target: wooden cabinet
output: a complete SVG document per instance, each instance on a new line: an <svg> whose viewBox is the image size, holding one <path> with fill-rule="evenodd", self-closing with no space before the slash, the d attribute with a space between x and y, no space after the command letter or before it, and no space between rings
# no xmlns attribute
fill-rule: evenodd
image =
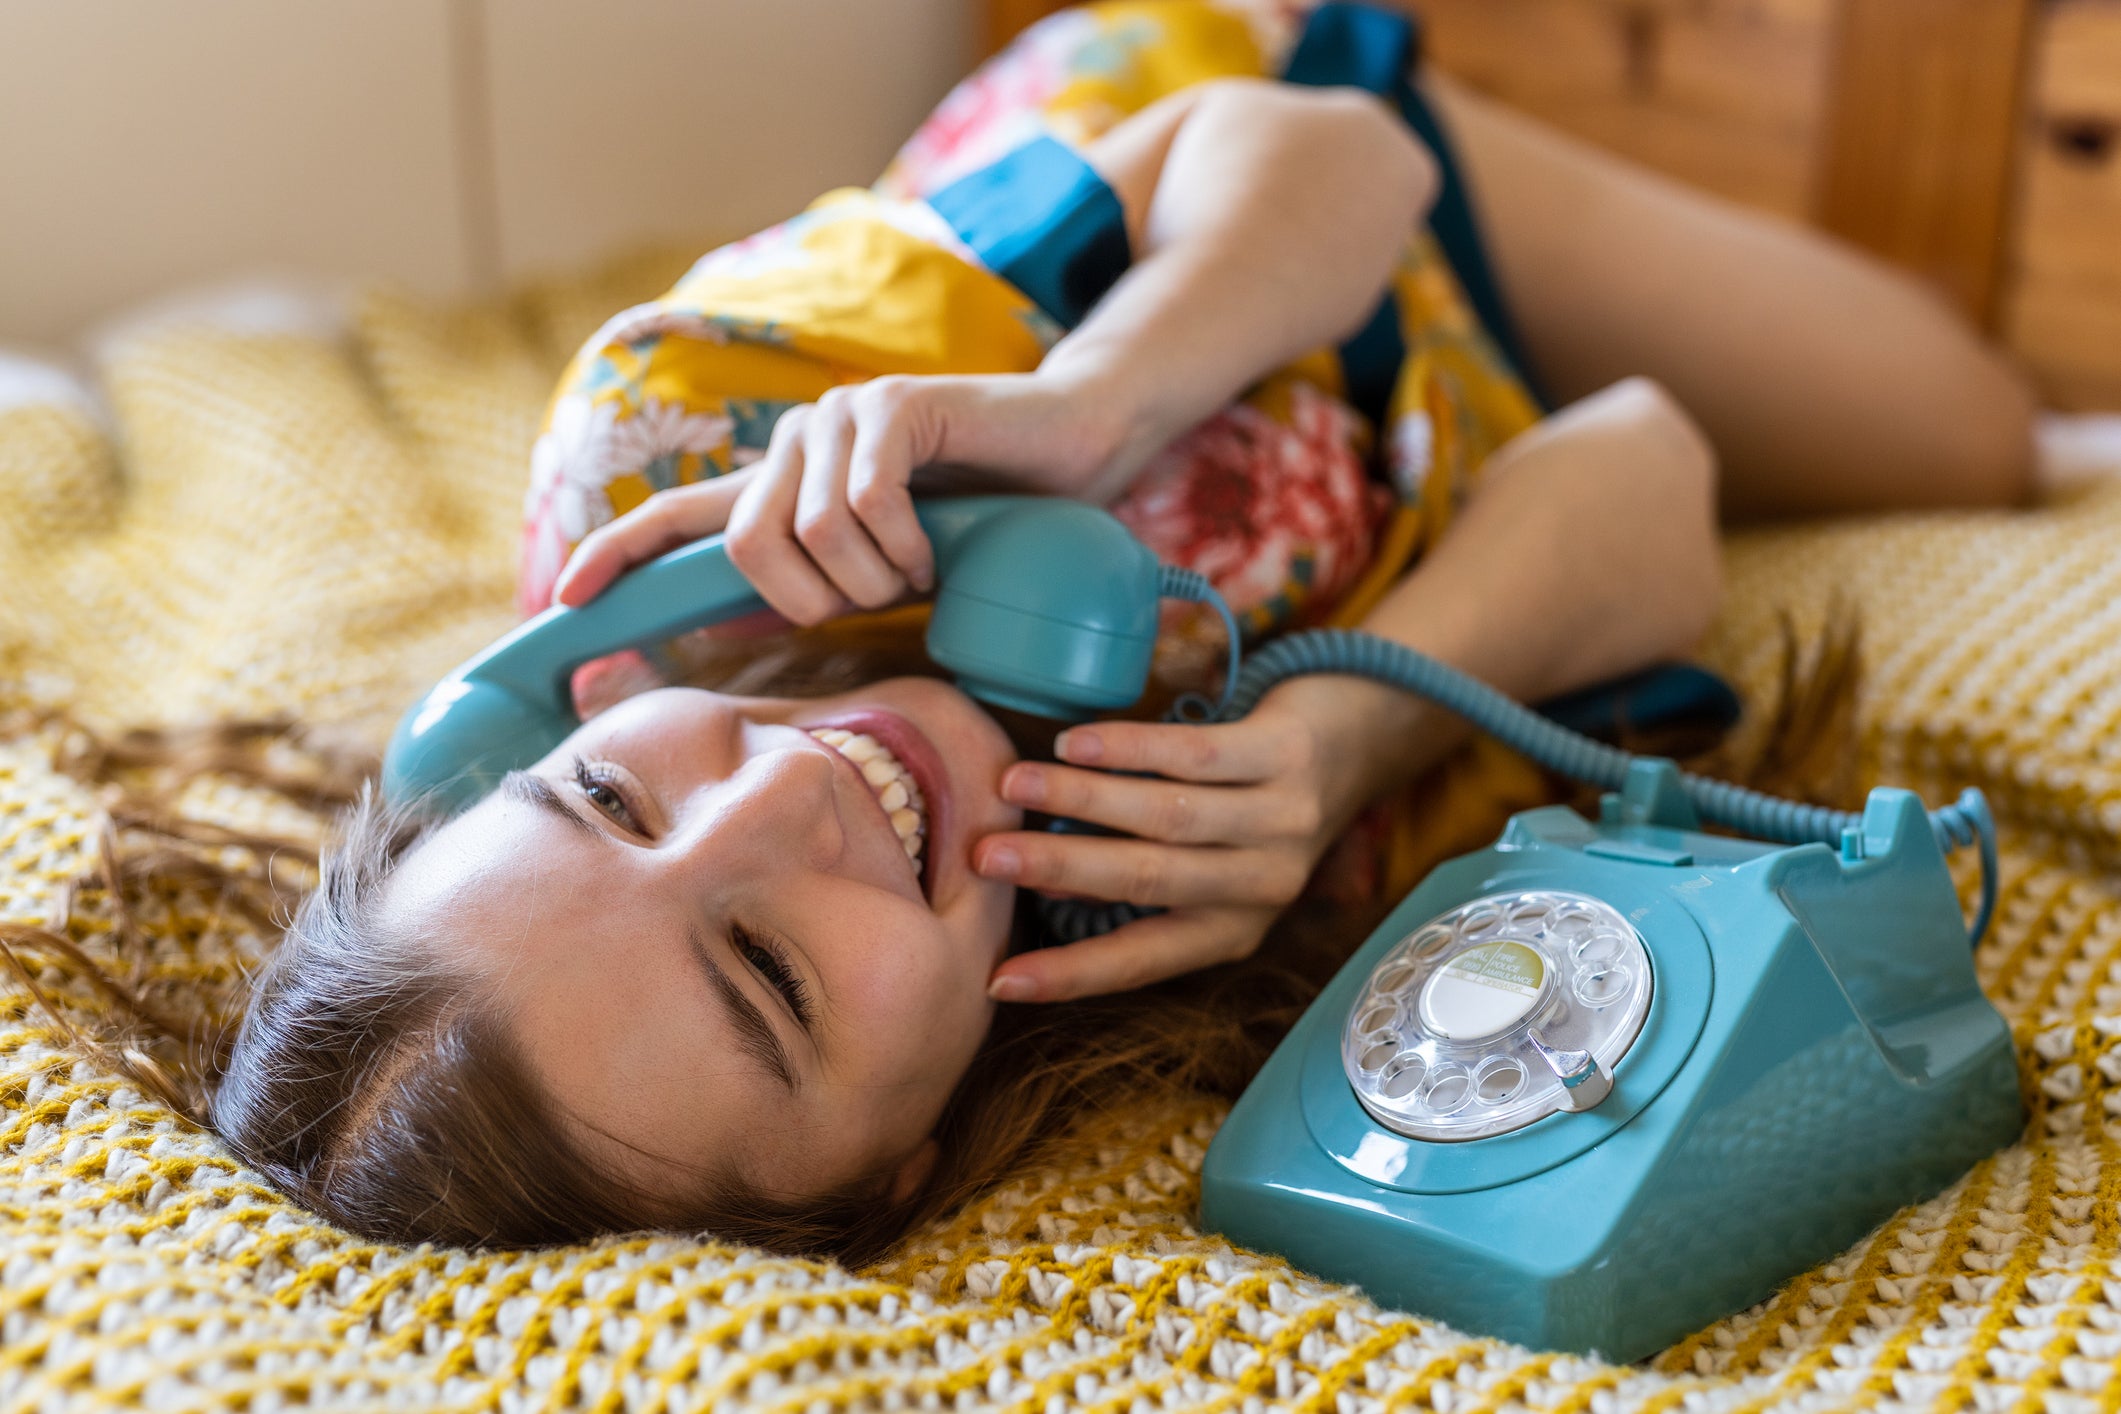
<svg viewBox="0 0 2121 1414"><path fill-rule="evenodd" d="M2019 144L2017 193L2010 233L2010 273L2004 300L2003 331L2055 402L2060 406L2121 408L2121 0L2057 0L2040 15Z"/></svg>
<svg viewBox="0 0 2121 1414"><path fill-rule="evenodd" d="M1828 41L1833 0L1418 0L1430 59L1460 78L1558 127L1719 194L1799 219L1809 218L1817 176L1817 136L1828 77Z"/></svg>
<svg viewBox="0 0 2121 1414"><path fill-rule="evenodd" d="M1474 85L1573 133L1724 196L1828 229L1916 272L2019 353L2049 401L2060 407L2121 407L2121 0L1408 0L1423 18L1432 60ZM1043 0L986 0L991 45L1056 5Z"/></svg>

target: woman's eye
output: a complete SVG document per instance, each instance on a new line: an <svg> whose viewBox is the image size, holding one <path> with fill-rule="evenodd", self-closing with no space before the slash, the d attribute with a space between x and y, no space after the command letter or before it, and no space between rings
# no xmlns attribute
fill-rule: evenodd
<svg viewBox="0 0 2121 1414"><path fill-rule="evenodd" d="M575 782L585 798L600 811L627 828L639 831L638 823L624 797L606 773L577 757L574 763Z"/></svg>
<svg viewBox="0 0 2121 1414"><path fill-rule="evenodd" d="M800 1023L807 1028L815 1023L807 988L777 947L763 943L746 928L732 927L732 941L737 951L787 1002Z"/></svg>

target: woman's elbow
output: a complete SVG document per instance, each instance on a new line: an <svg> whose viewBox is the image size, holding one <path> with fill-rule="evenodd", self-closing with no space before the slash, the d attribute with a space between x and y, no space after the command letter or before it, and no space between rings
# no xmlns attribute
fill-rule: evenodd
<svg viewBox="0 0 2121 1414"><path fill-rule="evenodd" d="M1362 201L1378 209L1386 224L1401 235L1416 228L1427 216L1441 186L1441 168L1432 150L1384 102L1361 90L1337 88L1312 91L1311 101L1318 108L1323 141L1360 192Z"/></svg>
<svg viewBox="0 0 2121 1414"><path fill-rule="evenodd" d="M1441 184L1440 168L1434 155L1397 113L1372 94L1347 87L1305 87L1254 79L1220 79L1203 85L1191 120L1236 136L1283 172L1310 199L1339 210L1345 217L1368 216L1400 240L1425 217Z"/></svg>

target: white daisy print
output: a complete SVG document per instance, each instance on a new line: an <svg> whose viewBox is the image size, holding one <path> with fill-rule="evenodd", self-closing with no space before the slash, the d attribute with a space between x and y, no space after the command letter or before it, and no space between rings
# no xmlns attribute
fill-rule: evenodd
<svg viewBox="0 0 2121 1414"><path fill-rule="evenodd" d="M1395 490L1402 501L1419 502L1432 469L1434 452L1434 429L1427 412L1418 411L1402 416L1393 424L1387 446L1387 468Z"/></svg>
<svg viewBox="0 0 2121 1414"><path fill-rule="evenodd" d="M531 483L526 502L530 508L549 503L563 537L572 543L612 517L604 490L625 468L614 466L612 455L618 405L612 401L594 402L584 395L568 395L557 401L547 429L534 444L531 461Z"/></svg>
<svg viewBox="0 0 2121 1414"><path fill-rule="evenodd" d="M643 474L656 489L665 489L678 484L676 470L678 459L686 455L702 456L727 446L734 429L734 419L720 415L690 412L678 402L649 397L635 413L616 424L611 433L607 456L614 476L632 473Z"/></svg>

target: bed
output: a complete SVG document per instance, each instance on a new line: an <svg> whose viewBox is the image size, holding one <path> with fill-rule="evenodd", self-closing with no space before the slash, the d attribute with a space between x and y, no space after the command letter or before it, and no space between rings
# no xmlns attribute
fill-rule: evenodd
<svg viewBox="0 0 2121 1414"><path fill-rule="evenodd" d="M2121 1285L2114 1280L2121 1047L2121 473L2093 446L2081 485L2031 512L1909 516L1747 533L1728 542L1729 599L1703 655L1740 687L1748 711L1730 750L1743 759L1770 751L1791 661L1852 612L1862 628L1863 670L1848 760L1826 763L1845 789L1891 780L1942 800L1969 783L1988 791L2005 825L2003 902L1977 966L2016 1035L2030 1120L2020 1141L1772 1297L1635 1367L1511 1347L1390 1310L1193 1228L1199 1164L1222 1111L1190 1101L1088 1127L1051 1166L1023 1174L861 1271L774 1257L689 1234L636 1236L535 1253L381 1247L330 1229L286 1202L146 1094L74 1055L19 985L0 982L0 1409L446 1409L1243 1408L1630 1411L1898 1407L2091 1414L2121 1401ZM53 761L68 745L58 709L93 727L290 714L373 749L415 692L508 624L523 465L560 363L607 314L660 290L687 258L672 250L462 303L383 287L345 295L266 284L172 307L109 328L83 374L49 363L0 359L0 922L66 921L80 947L107 948L114 919L92 868L102 805ZM201 891L175 885L135 920L152 944L133 963L150 985L229 987L271 934ZM182 797L188 812L298 838L322 829L316 812L206 775ZM95 1006L45 975L68 1006Z"/></svg>

